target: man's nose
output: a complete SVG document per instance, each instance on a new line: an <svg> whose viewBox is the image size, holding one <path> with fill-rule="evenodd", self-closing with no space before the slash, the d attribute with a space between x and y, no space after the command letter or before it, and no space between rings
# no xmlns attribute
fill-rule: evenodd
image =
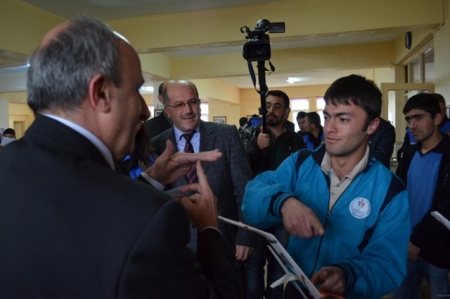
<svg viewBox="0 0 450 299"><path fill-rule="evenodd" d="M140 95L141 111L140 119L143 121L144 121L150 118L150 112L148 107L145 101L141 95Z"/></svg>

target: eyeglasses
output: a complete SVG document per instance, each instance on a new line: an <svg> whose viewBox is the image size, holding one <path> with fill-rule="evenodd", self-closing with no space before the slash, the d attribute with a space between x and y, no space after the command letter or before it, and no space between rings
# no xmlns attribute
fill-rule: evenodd
<svg viewBox="0 0 450 299"><path fill-rule="evenodd" d="M184 109L187 104L190 108L198 106L200 103L200 99L193 98L186 102L177 102L172 105L166 104L165 105L165 106L178 110Z"/></svg>

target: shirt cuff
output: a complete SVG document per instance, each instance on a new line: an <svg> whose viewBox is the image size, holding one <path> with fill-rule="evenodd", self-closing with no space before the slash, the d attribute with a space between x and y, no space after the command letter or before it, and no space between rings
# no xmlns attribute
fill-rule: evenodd
<svg viewBox="0 0 450 299"><path fill-rule="evenodd" d="M142 172L141 175L144 179L154 187L158 189L159 190L163 191L165 188L165 186L154 179L147 174L148 173Z"/></svg>

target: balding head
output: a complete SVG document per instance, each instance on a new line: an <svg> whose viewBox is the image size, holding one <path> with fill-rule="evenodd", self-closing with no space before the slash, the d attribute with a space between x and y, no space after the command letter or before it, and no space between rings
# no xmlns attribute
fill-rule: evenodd
<svg viewBox="0 0 450 299"><path fill-rule="evenodd" d="M119 87L121 83L120 73L121 63L118 46L118 39L111 29L98 20L83 17L56 26L49 31L44 37L38 48L31 57L27 83L28 97L28 103L35 113L54 110L71 111L79 109L87 95L90 79L99 74Z"/></svg>

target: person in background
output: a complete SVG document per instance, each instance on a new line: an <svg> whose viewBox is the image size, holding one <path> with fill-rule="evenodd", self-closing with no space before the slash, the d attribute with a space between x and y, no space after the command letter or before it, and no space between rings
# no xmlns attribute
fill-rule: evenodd
<svg viewBox="0 0 450 299"><path fill-rule="evenodd" d="M241 134L241 133L245 128L249 126L248 119L246 117L242 117L239 119L239 123L240 127L238 129L238 133Z"/></svg>
<svg viewBox="0 0 450 299"><path fill-rule="evenodd" d="M144 124L149 140L154 137L158 135L168 129L172 127L172 121L168 118L166 113L163 110L159 115L145 121ZM163 92L165 88L173 80L167 80L160 84L158 90L158 99L163 105Z"/></svg>
<svg viewBox="0 0 450 299"><path fill-rule="evenodd" d="M299 127L299 131L297 133L303 137L304 133L304 124L305 120L306 112L301 111L297 113L296 120Z"/></svg>
<svg viewBox="0 0 450 299"><path fill-rule="evenodd" d="M388 121L380 117L380 123L377 129L374 134L369 137L369 144L374 150L374 154L377 159L388 168L390 168L390 161L394 149L395 139L396 138L394 126Z"/></svg>
<svg viewBox="0 0 450 299"><path fill-rule="evenodd" d="M303 138L308 149L316 149L323 143L324 139L323 126L322 128L320 117L317 112L309 112L305 114L305 119L303 125L303 131L304 133Z"/></svg>
<svg viewBox="0 0 450 299"><path fill-rule="evenodd" d="M263 172L247 184L242 207L243 214L248 224L263 229L282 223L291 235L288 246L288 251L294 260L322 291L339 295L349 299L361 298L370 299L379 298L399 287L406 274L406 257L410 227L407 193L402 181L377 160L368 144L368 139L378 127L381 110L381 92L372 81L358 75L351 75L339 79L332 83L325 93L324 123L325 144L314 151L307 149L298 151L283 161L276 170ZM299 298L299 293L290 282L285 289L285 298Z"/></svg>
<svg viewBox="0 0 450 299"><path fill-rule="evenodd" d="M200 101L198 90L193 82L181 80L168 84L164 91L164 99L165 111L173 123L172 128L151 139L150 143L158 155L164 151L168 140L175 144L174 152L188 151L197 153L214 149L219 149L222 154L222 158L212 163L203 166L213 192L217 197L218 215L237 221L244 222L240 208L246 184L252 177L251 169L245 150L235 126L219 123L201 121ZM244 229L238 229L234 226L224 223L220 223L219 228L226 240L228 248L232 248L235 255L234 267L236 276L240 283L242 295L245 291L245 274L244 270L245 262L249 257L256 242L256 235ZM196 179L195 174L190 172L184 177L174 182L171 186L173 188L182 186ZM196 250L197 242L196 237L198 228L193 227L191 231L191 237L190 248Z"/></svg>
<svg viewBox="0 0 450 299"><path fill-rule="evenodd" d="M3 137L0 138L1 143L0 144L0 151L3 150L4 147L12 141L15 141L10 139L16 139L16 135L15 130L11 128L8 128L3 131ZM8 142L6 142L6 141L8 138ZM4 139L5 136L7 139Z"/></svg>
<svg viewBox="0 0 450 299"><path fill-rule="evenodd" d="M268 132L261 132L262 126L250 127L243 131L241 135L254 175L261 173L268 170L275 170L282 162L285 159L293 153L301 149L305 148L304 142L301 136L286 127L286 121L290 112L290 101L288 95L282 91L278 90L268 91L266 99L267 121ZM247 263L247 298L250 299L270 299L283 298L283 286L279 286L271 289L270 285L284 275L284 271L279 265L266 246L266 238L258 236L258 243ZM289 237L288 233L281 224L267 229L267 231L275 235L281 244L286 248ZM267 287L265 286L264 275L267 259Z"/></svg>
<svg viewBox="0 0 450 299"><path fill-rule="evenodd" d="M444 98L441 94L437 93L429 93L438 100L440 108L440 112L442 116L442 121L439 126L441 133L445 134L450 135L450 120L447 116L446 109L447 111L446 102ZM416 143L417 142L410 130L407 126L406 130L403 143L402 145L397 152L397 159L400 164L402 157L402 153L404 152L405 148Z"/></svg>
<svg viewBox="0 0 450 299"><path fill-rule="evenodd" d="M409 240L408 257L408 270L407 275L400 288L390 296L394 299L412 299L419 298L419 290L422 280L426 279L431 287L431 298L435 299L443 297L450 297L449 277L450 271L450 230L446 229L440 222L431 215L431 211L437 211L448 217L450 210L450 137L439 130L443 117L437 98L430 94L423 93L412 96L406 103L403 110L409 130L416 141L414 145L405 148L401 162L397 168L397 174L406 184L409 197L411 216L411 225L412 231L408 233Z"/></svg>
<svg viewBox="0 0 450 299"><path fill-rule="evenodd" d="M144 172L148 170L155 162L157 156L154 151L149 144L149 138L146 130L143 125L139 130L136 136L135 141L136 144L135 149L131 154L127 155L124 159L120 164L119 170L123 173L129 175L131 178L136 179Z"/></svg>
<svg viewBox="0 0 450 299"><path fill-rule="evenodd" d="M179 192L193 192L190 196L180 196L176 199L152 186L129 178L115 170L116 164L134 150L136 134L149 114L147 106L139 92L140 87L144 82L138 54L126 41L101 22L86 16L54 26L45 36L31 58L27 81L28 103L36 116L24 137L5 148L0 156L0 240L0 293L3 298L179 298L181 293L184 298L241 298L232 266L233 256L219 230L215 197L208 184L199 159L185 163L171 153L163 152L146 174L163 185L181 173L186 174L195 162L199 183L187 185ZM186 247L189 237L189 218L200 230L197 256ZM221 153L210 153L211 161L217 160ZM166 146L170 151L173 146L169 141Z"/></svg>

